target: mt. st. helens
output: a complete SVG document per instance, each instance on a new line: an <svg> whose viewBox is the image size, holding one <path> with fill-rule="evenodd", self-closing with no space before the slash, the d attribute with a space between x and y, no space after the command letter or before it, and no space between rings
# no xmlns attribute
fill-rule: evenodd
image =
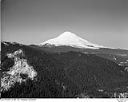
<svg viewBox="0 0 128 102"><path fill-rule="evenodd" d="M81 38L70 32L65 32L56 38L51 39L38 45L25 45L17 43L3 42L1 44L2 49L1 54L1 58L2 80L2 85L1 96L4 97L33 97L50 97L79 97L88 97L92 98L105 97L120 97L123 93L124 97L128 97L128 50L116 49L112 49L97 45L90 42ZM35 75L32 78L31 75ZM13 57L8 57L11 55ZM33 72L36 73L37 74L33 74Z"/></svg>
<svg viewBox="0 0 128 102"><path fill-rule="evenodd" d="M81 52L87 54L96 54L96 55L101 57L106 58L115 62L120 65L125 65L127 68L128 64L128 61L127 63L128 57L128 50L119 49L106 47L100 45L94 44L84 39L83 39L75 34L67 31L61 34L57 37L46 41L40 44L40 46L35 46L33 47L39 48L46 51L51 52L66 52L70 51Z"/></svg>
<svg viewBox="0 0 128 102"><path fill-rule="evenodd" d="M96 49L103 48L105 47L95 44L94 44L88 41L81 38L73 33L69 32L65 32L63 33L57 37L46 41L40 44L42 46L43 45L47 46L45 45L49 46L50 45L59 46L69 46L77 48L81 48Z"/></svg>
<svg viewBox="0 0 128 102"><path fill-rule="evenodd" d="M93 51L94 52L92 53L77 52L73 50L65 52L59 52L52 53L47 51L45 47L33 46L24 45L16 43L2 42L1 61L2 76L3 90L1 90L1 97L8 97L6 98L13 97L17 97L21 98L30 97L30 98L35 97L43 98L44 97L50 98L51 97L71 97L88 97L92 98L103 97L118 97L123 94L123 95L127 95L128 91L128 73L125 69L124 71L124 67L119 65L112 61L98 56L93 53L101 49L89 49L89 51ZM34 72L36 73L34 77L35 78L28 77ZM11 58L7 55L14 55L14 58ZM100 54L105 51L100 52L101 51L97 52L100 53ZM115 52L113 53L118 54L116 50ZM113 57L118 60L119 59L114 57L116 56ZM111 50L112 53L114 51L112 50ZM51 47L51 51L53 50ZM86 48L85 51L87 50ZM119 51L122 52L124 51ZM19 52L18 54L16 53Z"/></svg>

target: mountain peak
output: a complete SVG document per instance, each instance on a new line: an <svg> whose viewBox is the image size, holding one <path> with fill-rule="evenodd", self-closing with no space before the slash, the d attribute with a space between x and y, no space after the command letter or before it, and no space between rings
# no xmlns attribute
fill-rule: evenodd
<svg viewBox="0 0 128 102"><path fill-rule="evenodd" d="M73 34L73 33L69 31L65 31L65 32L61 34Z"/></svg>
<svg viewBox="0 0 128 102"><path fill-rule="evenodd" d="M74 38L75 38L75 39L79 37L75 34L71 32L67 31L63 33L58 36L57 38L61 38L66 40L70 39L70 40Z"/></svg>
<svg viewBox="0 0 128 102"><path fill-rule="evenodd" d="M61 34L57 37L46 41L40 44L42 46L43 45L47 45L62 46L69 46L77 48L85 48L94 49L98 49L104 46L100 46L96 44L94 44L84 39L83 39L75 34L71 32L67 31Z"/></svg>
<svg viewBox="0 0 128 102"><path fill-rule="evenodd" d="M68 31L66 31L60 35L66 36L67 35L74 36L75 35L76 37L76 34L73 33Z"/></svg>

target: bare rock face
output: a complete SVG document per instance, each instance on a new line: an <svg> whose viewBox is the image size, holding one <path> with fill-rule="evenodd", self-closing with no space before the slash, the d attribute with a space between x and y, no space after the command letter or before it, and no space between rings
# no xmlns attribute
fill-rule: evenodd
<svg viewBox="0 0 128 102"><path fill-rule="evenodd" d="M7 57L13 59L14 61L14 65L8 69L10 70L2 73L3 75L1 79L1 91L5 91L9 89L13 86L14 86L16 82L20 83L24 82L28 79L35 80L33 79L37 76L37 72L34 70L33 66L28 65L27 60L24 58L23 57L25 56L22 50L20 49L12 53L7 54Z"/></svg>

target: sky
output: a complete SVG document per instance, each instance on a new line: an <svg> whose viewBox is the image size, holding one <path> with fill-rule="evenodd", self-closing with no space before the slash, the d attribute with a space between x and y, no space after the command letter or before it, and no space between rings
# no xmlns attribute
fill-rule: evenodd
<svg viewBox="0 0 128 102"><path fill-rule="evenodd" d="M2 0L1 7L1 20L2 26L1 30L2 34L2 40L5 41L18 42L24 44L39 44L47 40L58 36L62 33L66 31L69 31L93 43L109 47L128 49L128 0Z"/></svg>

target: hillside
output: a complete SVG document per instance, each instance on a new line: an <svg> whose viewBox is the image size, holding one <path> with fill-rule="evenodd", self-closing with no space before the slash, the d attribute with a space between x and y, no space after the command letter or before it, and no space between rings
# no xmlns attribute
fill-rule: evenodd
<svg viewBox="0 0 128 102"><path fill-rule="evenodd" d="M8 87L3 85L3 90L1 90L1 97L5 97L7 98L14 97L12 98L23 97L34 97L38 98L43 97L53 98L68 97L74 98L75 97L88 97L92 98L105 97L119 97L120 93L124 94L128 93L128 73L125 69L124 71L124 66L120 66L116 63L112 61L107 58L98 56L94 53L86 53L86 54L80 51L69 50L69 51L64 52L58 51L60 52L51 52L47 51L47 48L41 48L37 46L29 46L23 45L16 43L2 42L1 47L2 45L1 58L2 80L6 77L10 78L6 80L11 85ZM26 63L23 67L22 63ZM15 72L15 74L9 74L13 72ZM30 73L25 73L27 71ZM95 52L94 49L93 52ZM37 73L35 74L32 73Z"/></svg>

